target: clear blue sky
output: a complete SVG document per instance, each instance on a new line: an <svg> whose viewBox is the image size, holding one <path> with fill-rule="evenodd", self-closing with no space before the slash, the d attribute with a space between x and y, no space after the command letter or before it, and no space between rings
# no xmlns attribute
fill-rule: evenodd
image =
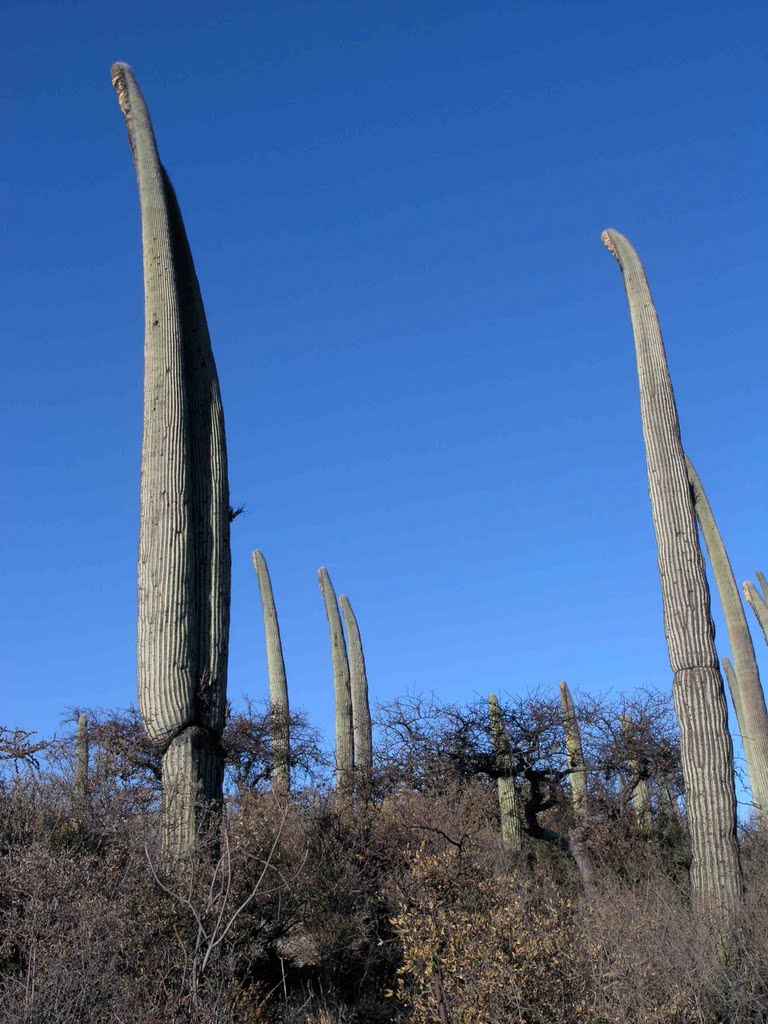
<svg viewBox="0 0 768 1024"><path fill-rule="evenodd" d="M234 524L230 695L266 695L260 605L249 551L260 546L272 570L293 701L325 729L331 720L332 692L327 630L315 572L323 564L356 609L365 645L373 699L386 700L417 687L452 699L567 680L584 691L670 685L642 444L631 328L618 266L600 243L600 230L613 225L632 239L647 269L662 323L686 443L707 488L740 581L768 563L765 527L766 64L767 9L761 3L454 2L314 3L24 3L3 8L3 404L2 722L50 731L67 705L123 706L135 700L135 628L143 315L138 201L130 150L108 73L113 60L130 62L147 99L164 161L180 199L204 295L226 410L232 502L248 509ZM716 606L721 654L728 643Z"/></svg>

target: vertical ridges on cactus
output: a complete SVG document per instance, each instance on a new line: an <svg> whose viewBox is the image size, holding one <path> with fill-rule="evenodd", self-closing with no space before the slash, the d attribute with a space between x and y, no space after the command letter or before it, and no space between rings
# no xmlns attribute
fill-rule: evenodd
<svg viewBox="0 0 768 1024"><path fill-rule="evenodd" d="M751 581L745 581L742 585L743 592L748 603L751 607L763 632L766 642L768 642L768 604L764 598L759 593ZM758 574L758 578L762 575L763 574ZM761 579L761 586L764 584Z"/></svg>
<svg viewBox="0 0 768 1024"><path fill-rule="evenodd" d="M502 711L496 695L491 693L488 698L488 711L495 763L497 772L497 791L500 815L502 841L506 850L513 854L521 851L523 840L523 827L519 796L516 780L514 776L509 739Z"/></svg>
<svg viewBox="0 0 768 1024"><path fill-rule="evenodd" d="M225 720L230 592L229 503L224 422L219 387L200 290L178 203L159 156L148 111L131 69L126 64L114 64L112 78L126 123L137 176L141 215L145 308L144 414L140 501L138 653L139 707L148 736L165 752L164 792L174 797L166 801L165 826L169 851L188 849L189 837L197 833L197 807L221 800L221 750L219 740Z"/></svg>
<svg viewBox="0 0 768 1024"><path fill-rule="evenodd" d="M733 660L733 671L726 674L743 743L746 763L757 817L764 825L768 809L768 715L753 644L740 594L726 550L703 486L690 458L686 455L686 468L693 495L695 511L706 546L723 609Z"/></svg>
<svg viewBox="0 0 768 1024"><path fill-rule="evenodd" d="M372 743L372 730L367 675L363 648L357 620L348 597L340 594L339 600L345 626L350 680L353 727L355 786L357 794L365 800L370 798L371 793L373 766Z"/></svg>
<svg viewBox="0 0 768 1024"><path fill-rule="evenodd" d="M573 807L577 817L583 818L586 813L587 780L583 754L581 734L571 694L566 682L562 680L559 685L566 753L568 766L570 773L569 777Z"/></svg>
<svg viewBox="0 0 768 1024"><path fill-rule="evenodd" d="M628 239L611 228L601 238L620 265L628 301L634 336L650 499L657 547L667 645L673 675L673 694L681 738L681 752L692 846L692 881L695 901L702 911L718 910L730 915L735 909L741 896L741 874L736 832L736 807L732 745L727 725L727 709L714 638L704 560L699 547L695 515L680 436L678 417L659 324L643 268Z"/></svg>
<svg viewBox="0 0 768 1024"><path fill-rule="evenodd" d="M290 791L290 720L288 690L279 623L277 615L270 575L264 556L260 550L253 550L252 559L258 582L263 614L269 687L272 752L273 763L272 774L273 791L282 797Z"/></svg>
<svg viewBox="0 0 768 1024"><path fill-rule="evenodd" d="M346 645L336 595L326 568L322 567L318 571L318 579L329 627L335 699L335 748L337 789L342 796L351 796L354 783L354 744L352 703L350 673Z"/></svg>

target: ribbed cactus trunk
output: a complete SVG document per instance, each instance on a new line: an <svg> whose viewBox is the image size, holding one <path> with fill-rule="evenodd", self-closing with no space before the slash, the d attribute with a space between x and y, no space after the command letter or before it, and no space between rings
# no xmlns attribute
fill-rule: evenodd
<svg viewBox="0 0 768 1024"><path fill-rule="evenodd" d="M170 867L186 860L194 840L215 823L222 796L223 756L220 739L225 720L230 594L229 502L225 434L219 387L198 281L176 197L159 157L148 112L130 67L116 63L111 74L126 123L138 181L142 231L145 307L144 421L141 466L140 523L138 574L138 669L139 709L148 736L163 750L163 834L165 854Z"/></svg>
<svg viewBox="0 0 768 1024"><path fill-rule="evenodd" d="M354 783L354 737L350 672L344 635L336 595L326 568L322 567L318 571L318 578L329 626L335 700L335 748L337 792L345 797L352 795Z"/></svg>
<svg viewBox="0 0 768 1024"><path fill-rule="evenodd" d="M768 605L764 596L761 595L750 581L745 581L742 586L745 598L753 611L763 632L766 642L768 642ZM757 573L758 578L761 582L761 585L765 591L765 583L761 573Z"/></svg>
<svg viewBox="0 0 768 1024"><path fill-rule="evenodd" d="M690 459L686 457L687 472L693 495L696 514L706 546L723 609L733 658L733 668L726 668L726 678L730 688L743 745L756 816L762 828L768 821L768 715L753 644L739 591L728 556L701 481Z"/></svg>
<svg viewBox="0 0 768 1024"><path fill-rule="evenodd" d="M632 748L635 744L636 728L629 715L623 714L619 718L624 741L630 749L628 763L632 778L633 787L630 798L635 815L635 819L640 830L645 831L652 826L652 807L648 782L642 771L642 767Z"/></svg>
<svg viewBox="0 0 768 1024"><path fill-rule="evenodd" d="M75 743L74 798L74 818L79 823L83 823L87 819L89 800L89 745L88 722L86 714L79 714Z"/></svg>
<svg viewBox="0 0 768 1024"><path fill-rule="evenodd" d="M286 796L290 789L290 718L287 682L280 631L270 576L264 556L260 551L256 550L251 554L259 585L264 624L270 701L270 716L273 764L272 773L273 792L280 796Z"/></svg>
<svg viewBox="0 0 768 1024"><path fill-rule="evenodd" d="M516 780L513 774L509 739L500 705L495 694L490 694L488 700L489 720L496 768L499 773L497 780L497 791L499 807L502 842L506 851L510 854L517 854L522 850L523 838L523 828L522 815Z"/></svg>
<svg viewBox="0 0 768 1024"><path fill-rule="evenodd" d="M569 777L572 801L575 813L578 819L583 819L586 814L587 781L583 754L581 734L570 691L566 682L562 681L560 685L560 694L566 754L567 762L570 773Z"/></svg>
<svg viewBox="0 0 768 1024"><path fill-rule="evenodd" d="M355 789L358 796L365 800L370 799L371 794L373 767L372 744L372 729L366 668L364 654L358 624L348 596L341 595L339 599L345 627L349 668L352 710L355 782Z"/></svg>
<svg viewBox="0 0 768 1024"><path fill-rule="evenodd" d="M695 901L701 911L734 912L740 900L742 882L737 841L733 753L727 721L727 706L718 663L703 556L699 547L695 515L680 437L679 422L660 329L642 265L627 239L614 229L603 232L602 241L620 264L628 300L635 339L642 423L652 512L657 545L666 637L673 677L673 695L680 731L681 751L692 852L691 876Z"/></svg>

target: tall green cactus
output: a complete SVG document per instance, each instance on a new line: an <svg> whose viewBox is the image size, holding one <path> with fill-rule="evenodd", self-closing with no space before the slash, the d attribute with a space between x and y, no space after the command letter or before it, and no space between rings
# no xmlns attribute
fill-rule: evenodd
<svg viewBox="0 0 768 1024"><path fill-rule="evenodd" d="M335 592L326 568L322 567L318 571L318 578L329 626L335 699L336 784L339 794L344 797L352 795L354 784L354 746L352 702L350 672L342 624Z"/></svg>
<svg viewBox="0 0 768 1024"><path fill-rule="evenodd" d="M726 677L732 697L742 741L756 815L763 828L768 818L768 715L753 644L738 588L728 556L701 481L690 459L686 455L686 467L693 495L696 514L705 542L724 613L733 659L733 667L723 658Z"/></svg>
<svg viewBox="0 0 768 1024"><path fill-rule="evenodd" d="M165 854L170 865L185 861L196 837L207 828L221 801L224 762L220 738L225 721L230 597L230 514L224 422L218 382L200 290L178 203L158 153L149 114L131 69L126 64L114 64L111 76L127 126L138 182L142 231L145 308L144 424L142 445L138 579L138 676L140 713L149 737L163 750L163 827Z"/></svg>
<svg viewBox="0 0 768 1024"><path fill-rule="evenodd" d="M370 798L371 793L373 766L372 743L372 730L367 675L364 654L358 624L350 602L346 595L340 595L339 600L345 625L350 677L353 729L355 787L357 794L365 800Z"/></svg>
<svg viewBox="0 0 768 1024"><path fill-rule="evenodd" d="M768 600L758 592L754 585L751 581L745 581L742 586L743 592L748 603L751 607L763 632L766 642L768 642ZM765 596L765 583L761 573L758 573L757 576L761 583Z"/></svg>
<svg viewBox="0 0 768 1024"><path fill-rule="evenodd" d="M499 773L497 777L497 786L502 842L507 852L511 854L519 853L522 849L523 839L523 826L519 795L513 770L508 733L504 721L503 714L496 695L491 693L488 698L488 711L496 768Z"/></svg>
<svg viewBox="0 0 768 1024"><path fill-rule="evenodd" d="M74 798L74 818L80 823L84 822L88 813L89 791L89 739L87 714L79 714L75 742Z"/></svg>
<svg viewBox="0 0 768 1024"><path fill-rule="evenodd" d="M656 537L667 643L673 676L673 693L681 740L681 751L692 852L691 875L695 901L701 911L721 911L730 916L741 896L741 874L736 832L736 807L732 745L727 723L727 707L715 646L704 560L699 547L695 515L681 442L678 417L660 329L643 268L627 238L611 228L601 238L620 265L629 305L634 334L651 507Z"/></svg>
<svg viewBox="0 0 768 1024"><path fill-rule="evenodd" d="M269 686L273 765L272 774L272 786L276 795L286 796L290 789L290 715L287 682L280 630L268 567L261 551L253 550L252 558L258 581L263 614Z"/></svg>
<svg viewBox="0 0 768 1024"><path fill-rule="evenodd" d="M567 761L570 772L571 799L577 818L582 819L586 816L587 781L580 729L570 691L565 681L560 681L560 694Z"/></svg>

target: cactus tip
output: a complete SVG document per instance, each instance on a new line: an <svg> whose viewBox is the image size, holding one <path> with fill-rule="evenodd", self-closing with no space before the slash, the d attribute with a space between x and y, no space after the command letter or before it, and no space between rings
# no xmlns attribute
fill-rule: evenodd
<svg viewBox="0 0 768 1024"><path fill-rule="evenodd" d="M615 242L611 234L612 229L605 229L601 235L601 240L609 251L617 260L619 259L618 252Z"/></svg>

